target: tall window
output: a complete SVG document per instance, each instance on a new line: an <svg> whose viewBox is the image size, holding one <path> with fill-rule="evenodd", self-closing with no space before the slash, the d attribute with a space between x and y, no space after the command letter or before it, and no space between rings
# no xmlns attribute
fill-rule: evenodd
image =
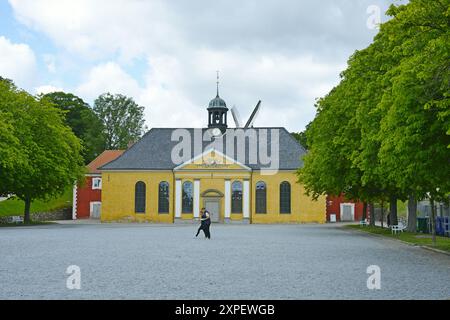
<svg viewBox="0 0 450 320"><path fill-rule="evenodd" d="M239 181L234 181L232 185L232 197L231 212L234 213L243 213L242 209L243 205L242 204L243 192L242 183Z"/></svg>
<svg viewBox="0 0 450 320"><path fill-rule="evenodd" d="M164 181L160 182L159 186L158 203L158 212L161 213L169 213L169 183Z"/></svg>
<svg viewBox="0 0 450 320"><path fill-rule="evenodd" d="M291 212L291 186L288 181L287 183L286 181L280 184L280 213L283 214L290 214Z"/></svg>
<svg viewBox="0 0 450 320"><path fill-rule="evenodd" d="M188 181L183 183L182 198L182 213L193 213L193 183Z"/></svg>
<svg viewBox="0 0 450 320"><path fill-rule="evenodd" d="M144 182L140 181L136 183L135 188L135 213L145 213L146 205L146 186Z"/></svg>
<svg viewBox="0 0 450 320"><path fill-rule="evenodd" d="M256 185L256 213L259 214L263 214L267 213L266 196L267 191L266 184L263 182L258 182Z"/></svg>

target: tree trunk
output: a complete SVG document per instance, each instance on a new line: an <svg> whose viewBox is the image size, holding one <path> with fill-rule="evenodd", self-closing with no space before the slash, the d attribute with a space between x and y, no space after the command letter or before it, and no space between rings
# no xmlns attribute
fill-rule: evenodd
<svg viewBox="0 0 450 320"><path fill-rule="evenodd" d="M363 205L363 215L362 220L366 220L367 218L367 202L364 202Z"/></svg>
<svg viewBox="0 0 450 320"><path fill-rule="evenodd" d="M390 225L398 225L397 206L397 199L395 196L391 196L390 199L390 213L389 211L390 219Z"/></svg>
<svg viewBox="0 0 450 320"><path fill-rule="evenodd" d="M384 200L382 200L381 203L381 227L384 228Z"/></svg>
<svg viewBox="0 0 450 320"><path fill-rule="evenodd" d="M433 196L430 197L431 213L431 224L432 242L434 247L436 244L436 224L435 226L436 220L436 216L434 200Z"/></svg>
<svg viewBox="0 0 450 320"><path fill-rule="evenodd" d="M30 223L31 221L30 213L31 203L31 199L30 197L26 197L24 201L25 202L24 217L24 223Z"/></svg>
<svg viewBox="0 0 450 320"><path fill-rule="evenodd" d="M375 207L373 203L370 203L369 205L370 221L370 226L375 226Z"/></svg>
<svg viewBox="0 0 450 320"><path fill-rule="evenodd" d="M417 202L415 196L411 194L409 197L408 202L408 231L411 232L416 233L417 231Z"/></svg>

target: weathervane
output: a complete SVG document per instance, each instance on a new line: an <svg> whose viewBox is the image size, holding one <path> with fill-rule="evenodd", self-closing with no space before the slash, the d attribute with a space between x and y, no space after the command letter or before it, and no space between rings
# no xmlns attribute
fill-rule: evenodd
<svg viewBox="0 0 450 320"><path fill-rule="evenodd" d="M216 81L217 85L217 97L219 97L219 70L216 71L217 75L217 83Z"/></svg>

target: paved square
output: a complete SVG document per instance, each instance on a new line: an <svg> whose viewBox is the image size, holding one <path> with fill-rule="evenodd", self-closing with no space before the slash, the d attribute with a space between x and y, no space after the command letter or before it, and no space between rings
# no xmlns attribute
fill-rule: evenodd
<svg viewBox="0 0 450 320"><path fill-rule="evenodd" d="M212 241L201 238L194 240L196 225L79 224L68 224L18 228L0 228L0 299L179 299L406 299L450 299L450 257L393 241L351 231L332 225L212 225ZM66 285L66 268L71 265L78 265L81 269L81 290L67 290ZM378 265L381 269L381 290L376 291L368 290L366 284L368 276L365 271L369 265Z"/></svg>

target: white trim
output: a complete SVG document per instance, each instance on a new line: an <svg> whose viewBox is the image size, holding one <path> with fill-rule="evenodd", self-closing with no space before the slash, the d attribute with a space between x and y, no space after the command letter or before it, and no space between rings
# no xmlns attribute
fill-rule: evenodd
<svg viewBox="0 0 450 320"><path fill-rule="evenodd" d="M204 157L204 155L205 155L212 152L213 151L220 156L231 162L228 164L236 164L242 167L247 171L253 170L249 167L233 159L219 151L212 148L207 150L193 158L174 168L174 171L178 171L183 168L183 167L193 163L197 160ZM205 170L209 171L209 169L199 169L201 170Z"/></svg>
<svg viewBox="0 0 450 320"><path fill-rule="evenodd" d="M249 180L244 180L243 185L243 218L245 219L249 219L250 217L250 184Z"/></svg>
<svg viewBox="0 0 450 320"><path fill-rule="evenodd" d="M352 210L351 208L352 217L352 221L355 221L355 204L353 203L341 203L340 206L340 221L342 221L343 206L345 205L346 206L351 206Z"/></svg>
<svg viewBox="0 0 450 320"><path fill-rule="evenodd" d="M229 219L231 216L231 181L229 180L225 180L225 200L224 198L225 204L225 208L224 217L225 219Z"/></svg>
<svg viewBox="0 0 450 320"><path fill-rule="evenodd" d="M120 169L114 170L112 169L108 170L104 169L106 170L102 170L102 174L107 173L115 173L134 172L173 172L173 170L171 169L131 169Z"/></svg>
<svg viewBox="0 0 450 320"><path fill-rule="evenodd" d="M181 218L181 211L182 191L182 181L178 179L175 183L175 218Z"/></svg>
<svg viewBox="0 0 450 320"><path fill-rule="evenodd" d="M247 171L242 171L244 170L230 172L230 170L223 170L229 172L227 173L221 173L213 172L212 174L215 176L225 177L236 178L237 176L242 177L251 177L251 173L250 173ZM196 174L194 173L193 173L191 174Z"/></svg>
<svg viewBox="0 0 450 320"><path fill-rule="evenodd" d="M200 173L197 171L178 171L174 173L176 178L177 177L188 177L193 178L206 177L210 178L219 177L224 178L226 177L231 179L231 178L235 179L236 178L250 178L252 174L247 171L236 171L230 172L230 170L225 170L229 173L219 173L215 172L205 173Z"/></svg>
<svg viewBox="0 0 450 320"><path fill-rule="evenodd" d="M200 180L194 180L194 191L193 198L194 196L193 203L193 210L194 210L193 214L194 218L199 218L200 206Z"/></svg>
<svg viewBox="0 0 450 320"><path fill-rule="evenodd" d="M210 173L193 173L195 172L184 173L176 172L175 175L177 177L210 177L213 175Z"/></svg>
<svg viewBox="0 0 450 320"><path fill-rule="evenodd" d="M73 191L72 208L72 219L75 220L77 219L77 182L75 182L73 187Z"/></svg>
<svg viewBox="0 0 450 320"><path fill-rule="evenodd" d="M175 171L174 170L175 174L196 174L200 172L206 173L220 173L224 175L233 175L239 173L244 174L250 174L249 170L239 169L181 169Z"/></svg>
<svg viewBox="0 0 450 320"><path fill-rule="evenodd" d="M101 190L102 188L102 178L100 177L93 177L92 180L92 190ZM94 186L94 181L99 181L99 186L97 187Z"/></svg>

